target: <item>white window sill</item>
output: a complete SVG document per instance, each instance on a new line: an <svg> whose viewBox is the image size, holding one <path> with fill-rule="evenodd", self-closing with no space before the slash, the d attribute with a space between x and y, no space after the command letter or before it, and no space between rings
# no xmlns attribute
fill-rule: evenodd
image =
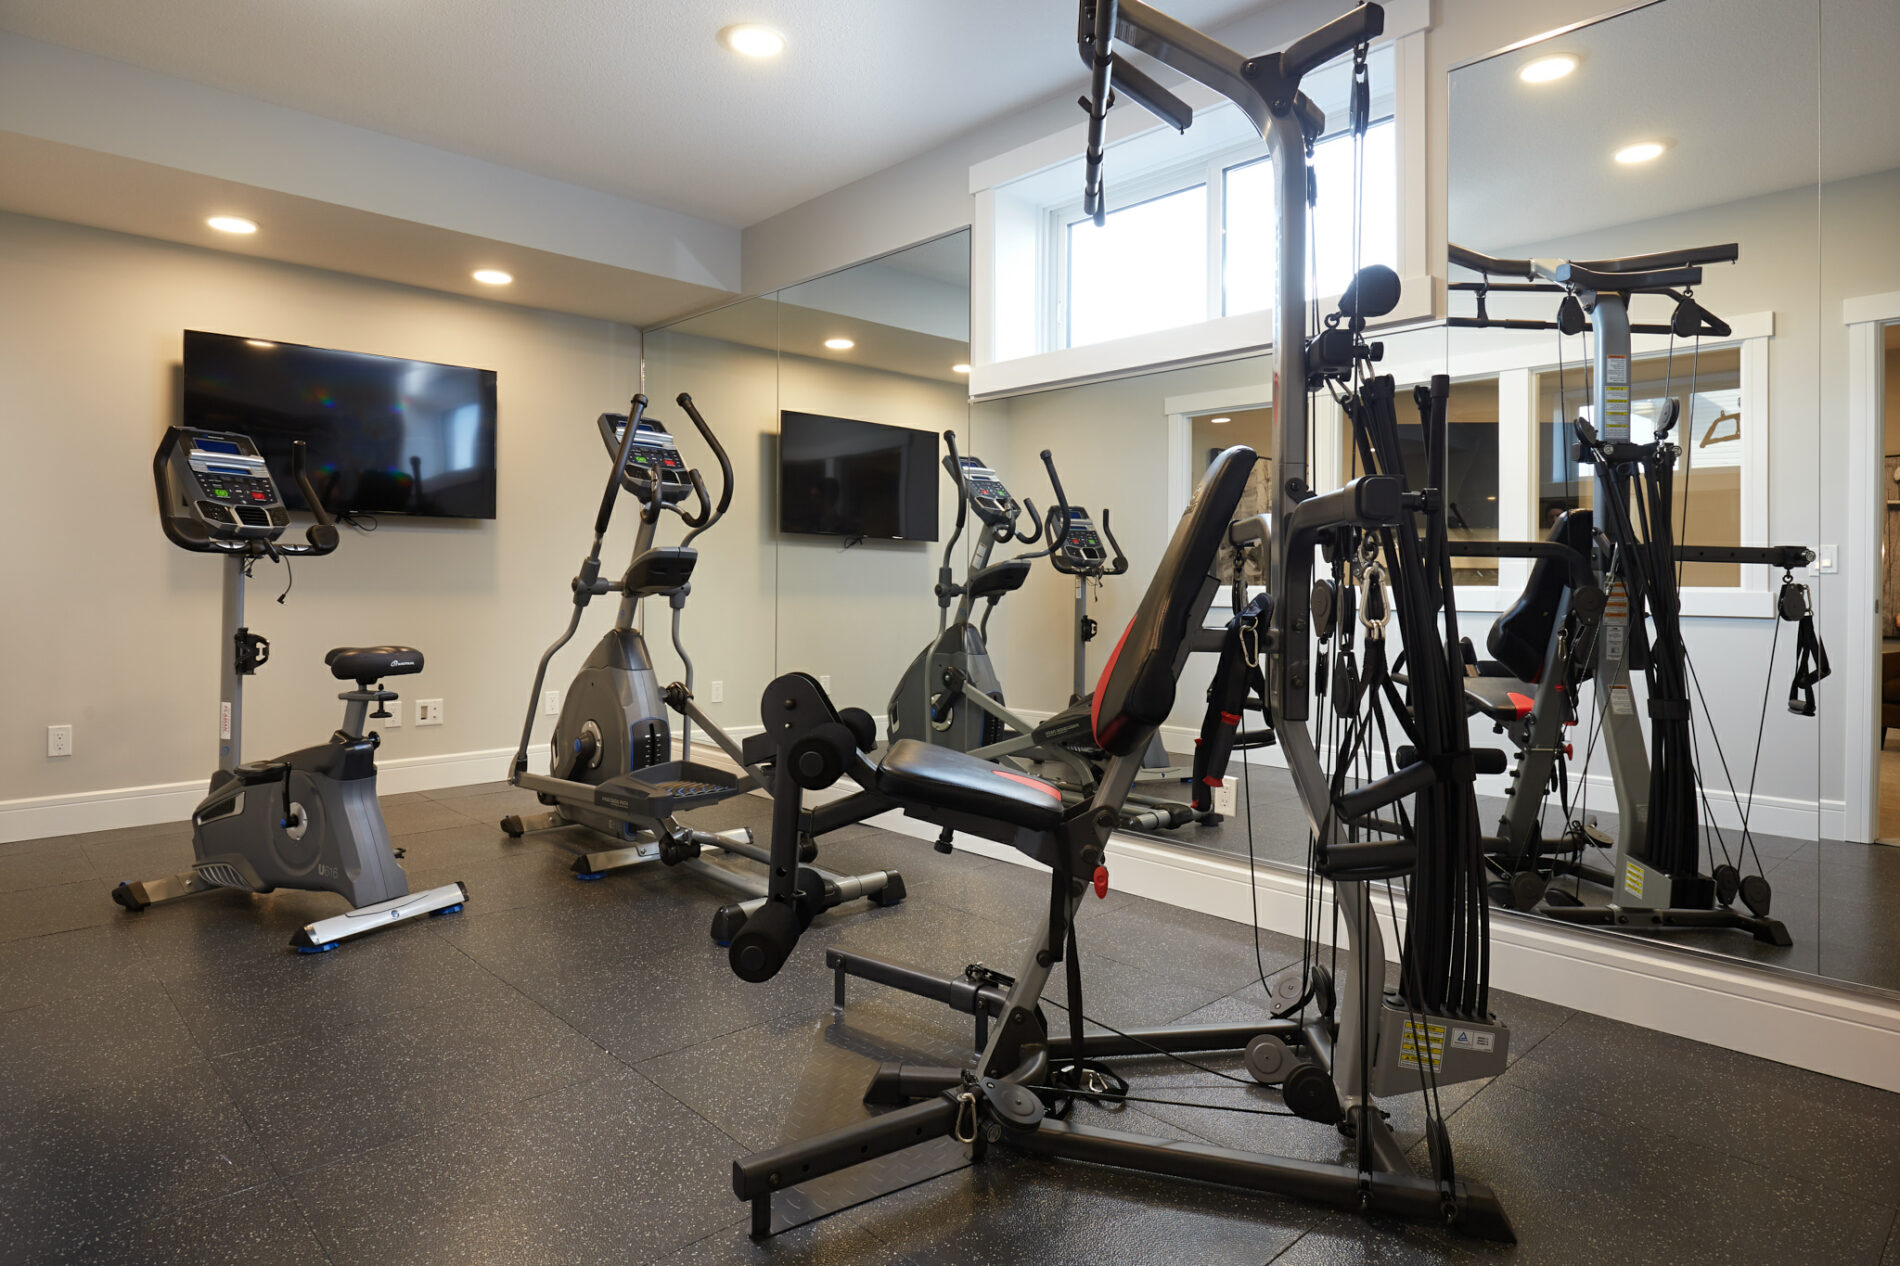
<svg viewBox="0 0 1900 1266"><path fill-rule="evenodd" d="M1112 380L1270 352L1275 334L1275 314L1269 309L1073 348L1066 348L973 366L969 383L971 399L982 400ZM1404 280L1400 305L1377 325L1381 327L1416 322L1432 318L1433 279L1421 276ZM1321 299L1322 313L1337 309L1337 295Z"/></svg>

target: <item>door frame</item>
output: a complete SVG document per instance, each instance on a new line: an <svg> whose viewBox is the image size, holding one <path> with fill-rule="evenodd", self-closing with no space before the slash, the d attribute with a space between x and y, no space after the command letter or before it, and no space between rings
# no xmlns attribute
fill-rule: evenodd
<svg viewBox="0 0 1900 1266"><path fill-rule="evenodd" d="M1884 329L1900 319L1900 291L1846 299L1842 312L1848 343L1848 454L1873 457L1870 461L1848 463L1864 472L1848 483L1846 539L1855 544L1841 551L1847 618L1844 633L1847 694L1843 838L1871 842L1879 839L1879 710L1877 702L1881 650L1876 628L1881 595L1880 550L1859 548L1883 537L1885 508L1884 381Z"/></svg>

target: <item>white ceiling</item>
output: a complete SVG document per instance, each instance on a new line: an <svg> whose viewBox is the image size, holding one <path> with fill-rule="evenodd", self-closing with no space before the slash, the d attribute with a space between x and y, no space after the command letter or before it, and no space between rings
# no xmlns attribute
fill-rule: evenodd
<svg viewBox="0 0 1900 1266"><path fill-rule="evenodd" d="M1523 243L1551 241L1597 228L1650 219L1900 166L1900 80L1891 63L1900 42L1900 2L1883 0L1666 0L1452 72L1450 89L1449 230L1453 242L1495 253ZM1579 69L1555 83L1528 86L1517 78L1523 64L1558 51L1580 56ZM1624 167L1611 159L1617 148L1642 140L1664 140L1671 147L1652 163Z"/></svg>
<svg viewBox="0 0 1900 1266"><path fill-rule="evenodd" d="M920 152L1080 81L1070 0L745 0L533 0L276 0L0 0L0 28L281 105L733 226L749 225ZM763 21L786 34L786 52L770 62L746 61L716 44L717 30L737 21ZM1169 12L1196 26L1216 25L1259 4L1257 0L1171 0Z"/></svg>

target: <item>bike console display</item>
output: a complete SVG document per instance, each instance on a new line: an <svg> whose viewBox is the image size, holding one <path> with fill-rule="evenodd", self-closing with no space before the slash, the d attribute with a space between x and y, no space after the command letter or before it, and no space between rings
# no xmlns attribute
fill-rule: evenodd
<svg viewBox="0 0 1900 1266"><path fill-rule="evenodd" d="M685 499L692 488L688 467L678 450L673 436L643 417L636 431L623 478L626 487L643 501L649 499L653 477L658 476L662 498L669 503ZM627 415L604 413L599 418L600 430L611 454L618 454L627 422Z"/></svg>
<svg viewBox="0 0 1900 1266"><path fill-rule="evenodd" d="M971 506L984 522L993 526L1012 522L1020 511L1016 502L995 472L975 457L965 456L959 458L963 484Z"/></svg>
<svg viewBox="0 0 1900 1266"><path fill-rule="evenodd" d="M230 541L276 539L289 525L289 515L263 457L250 436L176 427L161 447L156 471L162 512L169 526L179 528L188 538Z"/></svg>

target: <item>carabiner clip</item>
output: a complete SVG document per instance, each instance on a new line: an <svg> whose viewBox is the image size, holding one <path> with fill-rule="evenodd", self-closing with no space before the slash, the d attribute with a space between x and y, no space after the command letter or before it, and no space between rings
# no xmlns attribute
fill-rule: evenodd
<svg viewBox="0 0 1900 1266"><path fill-rule="evenodd" d="M1362 597L1359 612L1359 621L1364 629L1366 641L1382 640L1393 614L1386 590L1386 571L1377 561L1367 564L1363 570Z"/></svg>
<svg viewBox="0 0 1900 1266"><path fill-rule="evenodd" d="M953 1127L953 1137L961 1144L974 1144L977 1138L977 1099L975 1093L966 1089L956 1099L958 1107L957 1114ZM965 1125L966 1117L968 1122L967 1131Z"/></svg>

